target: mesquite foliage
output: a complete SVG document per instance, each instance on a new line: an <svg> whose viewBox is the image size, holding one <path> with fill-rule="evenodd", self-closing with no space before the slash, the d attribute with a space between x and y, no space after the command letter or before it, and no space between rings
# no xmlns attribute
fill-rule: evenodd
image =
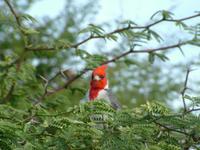
<svg viewBox="0 0 200 150"><path fill-rule="evenodd" d="M148 24L144 25L140 25L135 22L128 20L119 23L116 28L112 29L93 24L84 27L79 26L80 22L84 22L88 12L93 10L95 3L91 1L77 9L73 4L73 1L67 1L66 14L59 16L53 20L48 20L42 24L30 15L22 12L34 1L28 1L21 8L18 1L4 0L2 5L0 2L0 54L0 149L5 150L19 150L23 149L28 150L34 149L39 150L70 150L77 149L88 150L92 149L97 150L136 150L140 149L153 150L163 150L200 149L200 120L199 115L200 107L200 97L188 94L188 78L191 68L187 69L185 82L181 86L172 79L173 74L167 74L167 80L162 80L162 68L159 66L153 66L154 70L149 70L151 65L158 63L170 61L166 54L168 49L179 50L183 54L183 45L190 45L199 47L200 37L199 23L195 23L191 25L186 24L185 20L195 19L200 16L199 12L195 13L194 15L176 19L171 12L165 10L159 11L152 15ZM117 81L114 72L111 81L116 83L121 102L123 106L120 110L114 110L109 104L102 100L79 104L79 101L87 91L86 88L89 84L83 80L84 75L97 65L113 63L118 66L115 72L120 72L133 68L134 77L131 71L126 76L123 74L117 76ZM177 42L155 48L144 48L144 44L148 45L149 43L154 42L163 44L166 39L159 34L154 27L162 23L166 22L178 27L186 36L185 40L176 39ZM116 42L119 47L109 53L100 52L93 53L83 46L95 40ZM180 110L174 110L167 105L166 101L171 101L169 94L173 92L180 94L183 105ZM77 67L79 72L75 73L69 69L59 69L66 64L68 66L73 65L82 66L84 64L85 68ZM144 83L158 81L158 84L151 86L147 86L146 90L143 88ZM142 104L133 107L131 99L125 99L126 95ZM65 15L65 25L62 33L59 24ZM148 54L138 59L130 55L143 53ZM119 80L126 78L121 85ZM138 82L138 84L132 83L133 80ZM199 61L195 64L199 67ZM122 67L125 64L128 68ZM152 97L156 97L155 101Z"/></svg>

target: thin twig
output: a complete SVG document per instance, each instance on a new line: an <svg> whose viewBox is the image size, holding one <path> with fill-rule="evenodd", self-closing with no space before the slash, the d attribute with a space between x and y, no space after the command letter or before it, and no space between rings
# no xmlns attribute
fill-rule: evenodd
<svg viewBox="0 0 200 150"><path fill-rule="evenodd" d="M181 130L176 129L168 126L166 125L164 125L160 123L155 121L154 123L168 130L169 131L171 131L183 134L188 136L192 136L190 134Z"/></svg>
<svg viewBox="0 0 200 150"><path fill-rule="evenodd" d="M20 31L24 39L25 34L22 28L22 26L19 15L18 14L13 7L9 1L10 0L4 0L5 2L8 6L16 21L18 26L18 28Z"/></svg>
<svg viewBox="0 0 200 150"><path fill-rule="evenodd" d="M191 70L190 69L189 67L187 70L185 79L184 84L183 90L181 92L183 105L184 107L184 112L187 112L187 108L185 100L185 93L188 88L187 86L189 74Z"/></svg>
<svg viewBox="0 0 200 150"><path fill-rule="evenodd" d="M131 49L123 53L122 54L115 57L103 63L106 64L112 62L114 62L123 57L128 55L132 53L148 53L158 51L163 51L168 49L175 48L185 45L191 41L192 40L187 40L189 41L182 42L172 45L158 48L150 49L135 50Z"/></svg>
<svg viewBox="0 0 200 150"><path fill-rule="evenodd" d="M76 80L78 79L84 74L90 70L86 68L83 70L78 74L67 81L64 85L53 90L46 93L45 96L48 96L54 94L67 88L68 88L68 86Z"/></svg>
<svg viewBox="0 0 200 150"><path fill-rule="evenodd" d="M4 0L5 2L8 6L10 10L14 16L19 27L21 27L21 24L20 19L18 15L10 3L9 0Z"/></svg>
<svg viewBox="0 0 200 150"><path fill-rule="evenodd" d="M200 111L200 108L194 108L189 110L185 113L192 113L190 112Z"/></svg>
<svg viewBox="0 0 200 150"><path fill-rule="evenodd" d="M200 140L200 137L198 136L196 137L193 133L189 133L180 129L177 129L167 125L162 124L156 121L154 121L154 123L163 128L167 130L167 131L179 133L189 137L189 138L194 139L192 140L196 142Z"/></svg>
<svg viewBox="0 0 200 150"><path fill-rule="evenodd" d="M41 100L43 100L45 98L46 94L48 91L47 89L49 84L49 80L44 77L41 75L38 76L45 82L44 87L44 93L42 95L35 104L35 105L41 102Z"/></svg>

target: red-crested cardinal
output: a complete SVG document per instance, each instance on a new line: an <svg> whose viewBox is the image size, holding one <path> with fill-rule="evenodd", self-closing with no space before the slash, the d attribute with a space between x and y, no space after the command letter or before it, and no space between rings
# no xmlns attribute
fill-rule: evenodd
<svg viewBox="0 0 200 150"><path fill-rule="evenodd" d="M90 83L90 87L87 93L85 98L81 100L81 102L85 102L90 101L102 99L105 100L110 103L113 108L115 109L119 109L120 107L119 103L118 102L114 96L113 97L112 93L109 88L108 81L106 75L106 73L107 65L103 65L98 67L93 70Z"/></svg>

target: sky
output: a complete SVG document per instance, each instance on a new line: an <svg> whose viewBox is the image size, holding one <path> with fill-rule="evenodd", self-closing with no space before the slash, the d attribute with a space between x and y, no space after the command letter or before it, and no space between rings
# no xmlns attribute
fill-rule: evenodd
<svg viewBox="0 0 200 150"><path fill-rule="evenodd" d="M189 14L191 14L199 9L200 1L196 0L138 0L99 0L100 7L101 7L99 12L97 16L99 22L113 20L114 17L123 17L124 19L137 20L143 22L145 22L145 20L148 20L151 15L156 12L156 11L165 9L166 10L175 11L177 16L185 16ZM41 0L36 2L29 12L31 14L38 17L45 16L55 17L63 8L65 3L65 0ZM75 1L77 1L77 5L79 5L78 0ZM88 1L86 0L80 0L83 1Z"/></svg>
<svg viewBox="0 0 200 150"><path fill-rule="evenodd" d="M127 20L132 20L136 22L141 25L147 24L152 14L159 10L168 10L174 13L176 18L180 18L188 16L193 15L195 11L200 11L200 0L99 0L99 10L95 17L92 21L93 24L100 24L108 22L114 23L117 19L118 21ZM65 0L40 0L35 3L29 11L28 13L37 19L45 16L52 17L52 18L59 14L64 8ZM196 47L192 46L187 46L183 48L185 56L181 55L179 51L175 51L167 55L170 59L169 65L174 63L181 62L187 65L187 62L197 56L200 56L200 49ZM167 25L157 27L159 32L159 33L165 37L169 37L169 41L174 42L173 38L181 39L186 36L181 37L177 37L176 35L178 31L169 24L165 24ZM200 68L194 68L198 70L191 73L190 79L195 79L199 78L200 72ZM200 18L196 19L192 19L191 23L200 22ZM80 1L83 2L88 0L75 0L77 3L77 5L80 5ZM105 47L108 49L110 48L112 44L108 42ZM160 45L154 45L154 43L149 46L153 47L157 47Z"/></svg>

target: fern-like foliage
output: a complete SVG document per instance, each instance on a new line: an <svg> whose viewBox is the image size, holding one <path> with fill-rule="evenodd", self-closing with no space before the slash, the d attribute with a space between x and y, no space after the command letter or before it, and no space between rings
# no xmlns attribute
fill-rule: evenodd
<svg viewBox="0 0 200 150"><path fill-rule="evenodd" d="M105 101L95 101L68 108L65 112L53 113L38 105L31 111L33 112L16 109L11 106L2 105L0 108L1 115L0 126L0 149L7 149L23 148L28 149L54 149L58 150L71 149L100 149L111 150L120 149L128 150L126 149L135 150L139 149L160 150L172 150L170 149L178 150L187 147L198 146L200 138L199 132L200 126L200 121L199 117L190 113L183 115L179 113L174 113L160 103L148 103L137 108L131 109L122 109L117 111L112 108ZM91 115L97 115L97 119L91 119Z"/></svg>

